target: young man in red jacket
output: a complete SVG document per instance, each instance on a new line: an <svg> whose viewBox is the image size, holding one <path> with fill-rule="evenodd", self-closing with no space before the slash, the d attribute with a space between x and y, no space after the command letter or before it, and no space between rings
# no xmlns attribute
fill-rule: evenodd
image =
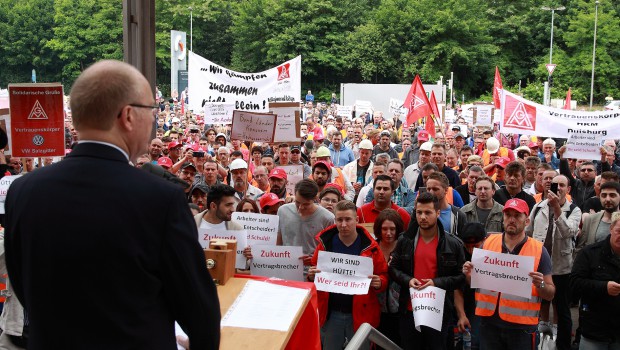
<svg viewBox="0 0 620 350"><path fill-rule="evenodd" d="M343 200L335 205L335 225L329 226L315 237L318 242L307 277L309 281L314 281L315 274L319 272L316 268L319 250L368 257L373 259L373 273L368 293L364 295L350 295L318 291L319 317L321 328L321 339L324 350L341 349L352 337L362 323L368 323L376 328L379 324L381 312L377 294L387 289L387 264L377 243L372 237L367 230L357 224L356 206L351 201Z"/></svg>

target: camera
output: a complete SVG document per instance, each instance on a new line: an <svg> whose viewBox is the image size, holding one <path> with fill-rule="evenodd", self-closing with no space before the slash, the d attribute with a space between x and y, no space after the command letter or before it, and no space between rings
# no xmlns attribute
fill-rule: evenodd
<svg viewBox="0 0 620 350"><path fill-rule="evenodd" d="M193 152L192 155L193 157L197 157L198 158L203 157L205 156L205 152Z"/></svg>

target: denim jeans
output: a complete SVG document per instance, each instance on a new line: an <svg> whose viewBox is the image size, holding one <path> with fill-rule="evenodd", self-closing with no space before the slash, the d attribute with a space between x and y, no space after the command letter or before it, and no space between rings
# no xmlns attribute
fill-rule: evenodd
<svg viewBox="0 0 620 350"><path fill-rule="evenodd" d="M611 343L607 342L601 342L589 339L583 336L582 337L579 346L579 350L620 350L620 338L617 338L615 342Z"/></svg>
<svg viewBox="0 0 620 350"><path fill-rule="evenodd" d="M480 350L495 350L499 349L506 350L536 350L538 343L538 333L536 327L535 327L530 330L501 328L489 322L485 322L483 321L480 328Z"/></svg>
<svg viewBox="0 0 620 350"><path fill-rule="evenodd" d="M348 343L354 335L353 326L353 318L351 313L344 313L336 311L331 311L326 321L321 329L321 341L323 350L340 350L344 348L345 343ZM361 349L369 349L368 341Z"/></svg>

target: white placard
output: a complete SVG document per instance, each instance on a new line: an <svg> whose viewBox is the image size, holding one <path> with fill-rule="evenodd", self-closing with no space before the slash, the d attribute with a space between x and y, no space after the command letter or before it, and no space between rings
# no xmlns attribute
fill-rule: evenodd
<svg viewBox="0 0 620 350"><path fill-rule="evenodd" d="M233 113L233 117L231 129L231 139L243 140L246 141L273 142L277 120L277 116L273 114L247 112L235 110Z"/></svg>
<svg viewBox="0 0 620 350"><path fill-rule="evenodd" d="M515 255L500 253L482 249L474 248L472 256L473 271L471 273L471 288L481 288L495 291L527 298L531 298L532 279L528 274L534 271L534 257Z"/></svg>
<svg viewBox="0 0 620 350"><path fill-rule="evenodd" d="M288 195L294 195L294 189L296 184L303 179L304 169L303 164L299 165L292 165L276 166L282 169L287 172L287 183L286 187Z"/></svg>
<svg viewBox="0 0 620 350"><path fill-rule="evenodd" d="M303 261L299 258L303 255L302 246L287 246L265 245L257 245L251 246L252 256L252 260L250 264L250 268L252 275L271 277L275 277L287 280L304 281L303 274L304 270Z"/></svg>
<svg viewBox="0 0 620 350"><path fill-rule="evenodd" d="M501 133L514 133L539 136L564 138L573 133L582 133L592 135L599 135L605 139L620 139L620 111L616 110L587 112L587 111L568 110L541 105L504 90L503 91L500 117Z"/></svg>
<svg viewBox="0 0 620 350"><path fill-rule="evenodd" d="M212 229L200 228L198 229L199 237L199 242L204 250L209 247L209 243L211 239L233 239L237 241L236 262L235 267L239 269L246 269L246 259L243 255L243 251L247 245L247 232L244 230L222 230L220 231Z"/></svg>
<svg viewBox="0 0 620 350"><path fill-rule="evenodd" d="M218 103L212 102L204 104L204 120L205 124L231 124L234 107L234 103L226 103L220 102Z"/></svg>
<svg viewBox="0 0 620 350"><path fill-rule="evenodd" d="M412 288L409 289L416 331L421 331L420 326L426 326L441 332L444 312L444 303L446 291L442 289L433 286L429 286L421 290L419 290Z"/></svg>
<svg viewBox="0 0 620 350"><path fill-rule="evenodd" d="M361 116L361 114L366 112L372 115L373 114L373 110L372 103L369 101L360 100L356 100L355 103L356 116Z"/></svg>
<svg viewBox="0 0 620 350"><path fill-rule="evenodd" d="M444 118L445 122L450 123L454 123L456 120L455 116L454 109L448 109L450 110L445 110L444 114Z"/></svg>
<svg viewBox="0 0 620 350"><path fill-rule="evenodd" d="M318 255L317 268L321 272L316 274L314 280L317 290L352 295L367 294L369 289L371 280L368 276L373 275L373 263L371 258L352 255L335 253L323 251L319 251Z"/></svg>
<svg viewBox="0 0 620 350"><path fill-rule="evenodd" d="M223 102L234 103L234 110L265 112L269 110L269 103L278 102L295 102L300 101L301 93L301 55L266 71L254 73L235 72L218 65L192 52L189 52L188 82L189 92L189 110L200 111L205 103L212 102Z"/></svg>
<svg viewBox="0 0 620 350"><path fill-rule="evenodd" d="M272 103L270 106L270 113L277 115L277 120L275 133L273 142L300 142L299 128L299 116L300 108L298 103L292 103L280 104Z"/></svg>
<svg viewBox="0 0 620 350"><path fill-rule="evenodd" d="M15 175L11 176L4 176L4 177L0 179L0 214L5 214L5 203L8 190L13 181L18 178L22 176L23 175Z"/></svg>
<svg viewBox="0 0 620 350"><path fill-rule="evenodd" d="M352 118L353 106L349 105L338 105L336 111L337 116L346 117L346 118L351 119Z"/></svg>
<svg viewBox="0 0 620 350"><path fill-rule="evenodd" d="M493 106L491 105L476 105L475 108L477 109L475 126L491 126L492 124L493 116L492 112L493 110Z"/></svg>
<svg viewBox="0 0 620 350"><path fill-rule="evenodd" d="M247 232L247 246L260 245L276 245L278 228L279 226L279 217L276 215L272 215L252 213L237 212L233 212L231 220L240 223Z"/></svg>
<svg viewBox="0 0 620 350"><path fill-rule="evenodd" d="M582 133L569 133L566 145L566 150L563 156L565 158L570 158L594 160L601 160L601 153L600 149L603 143L603 139L601 135L594 135Z"/></svg>
<svg viewBox="0 0 620 350"><path fill-rule="evenodd" d="M292 329L292 324L297 314L302 307L309 293L308 289L297 288L279 285L271 283L248 280L245 286L221 320L221 327L235 327L257 329L266 329L286 332Z"/></svg>
<svg viewBox="0 0 620 350"><path fill-rule="evenodd" d="M405 121L406 117L408 113L408 108L404 108L404 101L398 99L392 98L390 98L389 111L390 115L398 117L401 121Z"/></svg>

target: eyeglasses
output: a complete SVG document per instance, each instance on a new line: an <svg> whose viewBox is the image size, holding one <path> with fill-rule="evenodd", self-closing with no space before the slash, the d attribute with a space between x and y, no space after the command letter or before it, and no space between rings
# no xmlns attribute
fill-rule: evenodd
<svg viewBox="0 0 620 350"><path fill-rule="evenodd" d="M127 105L138 108L147 108L152 110L152 114L154 118L156 118L159 112L159 106L157 105L146 105L130 103L130 104ZM120 118L122 111L122 109L117 116L117 118Z"/></svg>

